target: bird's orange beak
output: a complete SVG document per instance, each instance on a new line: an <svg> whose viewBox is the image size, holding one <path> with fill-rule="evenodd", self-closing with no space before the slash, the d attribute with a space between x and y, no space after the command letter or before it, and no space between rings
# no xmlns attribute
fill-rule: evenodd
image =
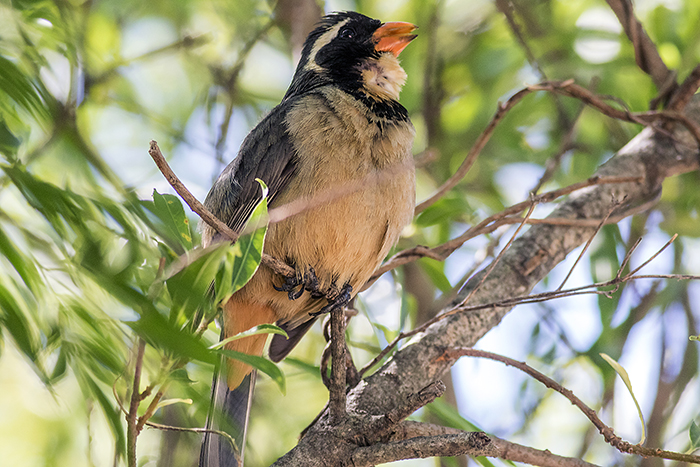
<svg viewBox="0 0 700 467"><path fill-rule="evenodd" d="M384 51L393 53L397 58L400 53L411 41L417 37L415 34L411 34L418 27L410 23L404 22L386 22L374 32L373 37L375 44L375 50L380 52Z"/></svg>

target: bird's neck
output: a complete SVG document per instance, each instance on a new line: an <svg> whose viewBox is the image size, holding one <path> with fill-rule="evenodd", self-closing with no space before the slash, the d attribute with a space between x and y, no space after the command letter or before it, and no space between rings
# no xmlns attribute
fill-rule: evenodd
<svg viewBox="0 0 700 467"><path fill-rule="evenodd" d="M408 121L408 113L398 100L400 92L406 80L406 73L400 65L398 59L390 54L382 54L376 57L368 58L348 72L334 75L317 69L306 67L299 67L285 96L285 100L308 93L323 86L332 85L347 93L365 105L372 114L379 119L393 121Z"/></svg>
<svg viewBox="0 0 700 467"><path fill-rule="evenodd" d="M362 89L369 97L373 97L379 100L389 100L398 101L400 92L406 81L407 75L403 68L401 67L397 58L391 54L385 53L376 58L371 58L364 61L359 67L361 75Z"/></svg>

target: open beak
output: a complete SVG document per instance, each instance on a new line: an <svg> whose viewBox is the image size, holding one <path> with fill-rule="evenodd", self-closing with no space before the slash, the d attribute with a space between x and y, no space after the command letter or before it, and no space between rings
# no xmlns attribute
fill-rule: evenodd
<svg viewBox="0 0 700 467"><path fill-rule="evenodd" d="M410 23L404 22L386 22L374 32L373 37L375 44L375 50L379 52L385 51L393 53L397 58L400 53L413 39L417 37L415 34L411 34L418 27Z"/></svg>

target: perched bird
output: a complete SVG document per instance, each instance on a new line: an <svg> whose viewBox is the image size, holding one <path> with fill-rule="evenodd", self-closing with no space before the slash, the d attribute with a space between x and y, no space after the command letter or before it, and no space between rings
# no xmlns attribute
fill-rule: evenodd
<svg viewBox="0 0 700 467"><path fill-rule="evenodd" d="M319 291L335 290L339 297L333 305L341 305L354 296L384 259L414 214L415 186L412 153L414 130L407 112L397 99L407 77L397 57L413 38L416 26L402 22L383 23L353 11L326 15L307 38L292 82L282 101L246 137L237 156L223 171L206 197L205 206L235 231L240 232L261 196L260 179L269 187L268 201L271 208L293 206L268 228L263 251L295 268L298 278L316 277ZM307 331L328 301L314 293L304 293L304 284L289 282L262 265L250 281L223 305L223 337L231 336L263 323L275 323L287 331L289 337L274 335L268 354L274 362L284 358ZM231 359L225 364L226 382L213 389L214 404L220 404L226 412L244 413L250 367ZM237 464L224 462L226 443L206 437L199 465L211 467ZM267 335L258 335L227 343L228 349L261 356ZM203 246L224 240L212 227L202 225Z"/></svg>

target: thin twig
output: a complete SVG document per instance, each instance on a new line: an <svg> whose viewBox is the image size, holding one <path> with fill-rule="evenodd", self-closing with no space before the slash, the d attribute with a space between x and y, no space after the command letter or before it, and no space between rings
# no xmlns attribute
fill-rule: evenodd
<svg viewBox="0 0 700 467"><path fill-rule="evenodd" d="M672 274L664 275L635 275L631 273L624 276L617 274L611 280L574 288L507 298L479 305L471 305L460 304L426 322L410 331L402 332L373 359L364 366L358 373L362 376L394 349L400 341L424 331L431 325L457 313L463 313L492 308L507 308L523 304L538 303L566 297L585 295L601 295L609 297L619 289L620 285L633 280L654 279L700 280L700 276ZM675 237L658 251L648 260L643 263L640 267L635 269L634 274L659 255L676 238ZM611 290L597 290L611 287Z"/></svg>
<svg viewBox="0 0 700 467"><path fill-rule="evenodd" d="M200 202L191 193L175 174L167 162L160 149L156 141L152 140L150 143L149 154L152 158L161 172L165 177L168 182L188 205L193 212L200 216L204 221L215 229L221 234L227 237L231 242L235 242L238 238L239 234L232 230L229 226L222 222L215 216Z"/></svg>
<svg viewBox="0 0 700 467"><path fill-rule="evenodd" d="M700 65L697 65L680 86L673 95L666 109L682 113L690 100L700 87Z"/></svg>
<svg viewBox="0 0 700 467"><path fill-rule="evenodd" d="M529 207L532 201L528 200L516 204L481 221L458 237L438 246L431 248L423 246L417 246L397 253L376 270L362 290L366 289L380 276L390 270L423 257L427 257L442 261L469 240L483 234L492 232L502 225L515 224L522 222L522 217L509 218L508 216L520 213ZM560 197L591 186L624 183L638 183L642 181L643 177L606 177L594 176L584 181L534 196L537 203L550 202ZM536 219L529 218L527 224L548 224L594 227L601 221L596 219L574 219L558 218ZM609 219L610 223L619 221L615 218Z"/></svg>
<svg viewBox="0 0 700 467"><path fill-rule="evenodd" d="M133 384L130 402L129 411L127 415L127 459L129 467L136 467L137 463L136 454L136 445L137 437L139 433L137 427L137 414L139 405L142 399L141 394L139 390L143 360L145 348L145 342L142 338L138 338L136 358L135 357Z"/></svg>
<svg viewBox="0 0 700 467"><path fill-rule="evenodd" d="M624 269L630 260L632 255L636 250L642 241L642 237L639 237L635 242L629 249L625 255L616 275L615 277L619 279Z"/></svg>
<svg viewBox="0 0 700 467"><path fill-rule="evenodd" d="M229 239L231 242L235 242L239 235L228 226L211 213L203 204L196 199L175 174L170 167L155 141L150 142L149 154L153 159L161 172L169 183L195 213L205 222ZM263 254L260 262L278 274L287 277L293 277L295 273L294 269L290 267L283 262L264 253Z"/></svg>
<svg viewBox="0 0 700 467"><path fill-rule="evenodd" d="M474 294L478 291L505 254L508 251L522 229L526 224L527 221L533 213L537 203L533 197L531 205L522 221L507 243L497 256L491 263L482 277L480 281L460 303L460 305L467 304ZM468 280L465 285L465 287L468 283Z"/></svg>
<svg viewBox="0 0 700 467"><path fill-rule="evenodd" d="M621 205L621 201L613 201L612 205L605 216L599 223L596 228L595 232L591 235L571 268L556 291L562 290L564 286L573 273L574 270L580 261L588 250L594 239L600 231L616 208Z"/></svg>
<svg viewBox="0 0 700 467"><path fill-rule="evenodd" d="M146 411L142 416L138 418L137 431L140 432L146 423L153 415L157 409L158 405L164 394L168 384L163 384L159 390L153 398Z"/></svg>
<svg viewBox="0 0 700 467"><path fill-rule="evenodd" d="M700 456L684 454L658 449L647 448L624 441L614 433L613 429L605 424L597 415L595 411L582 402L573 392L525 363L500 355L485 351L469 348L448 349L441 358L453 360L462 356L467 356L491 359L519 369L551 389L563 395L585 415L604 437L605 441L623 453L636 454L646 457L654 457L700 464Z"/></svg>
<svg viewBox="0 0 700 467"><path fill-rule="evenodd" d="M426 329L432 324L442 319L446 315L439 315L422 324L420 327L410 331L402 332L373 359L364 366L359 372L360 378L372 367L384 358L401 340L414 335ZM533 197L529 210L525 218L521 220L521 224L516 231L511 237L509 241L496 258L490 265L484 276L477 286L472 291L461 303L461 305L467 303L477 289L478 290L488 276L510 246L525 223L534 210L537 203Z"/></svg>
<svg viewBox="0 0 700 467"><path fill-rule="evenodd" d="M467 173L501 121L510 110L527 95L534 92L526 88L520 91L507 100L505 104L499 104L496 113L486 128L480 135L457 170L447 181L443 183L433 195L416 206L415 213L418 214L433 204L459 183Z"/></svg>
<svg viewBox="0 0 700 467"><path fill-rule="evenodd" d="M267 33L275 25L275 19L271 19L261 28L247 41L239 52L237 60L225 78L221 77L218 81L221 86L227 93L226 111L219 127L219 136L215 144L216 154L216 159L219 164L219 170L224 164L223 156L225 149L225 144L228 138L228 133L236 99L235 98L236 85L241 71L250 53L254 47ZM224 73L216 69L212 69L212 73L215 77Z"/></svg>
<svg viewBox="0 0 700 467"><path fill-rule="evenodd" d="M676 121L680 123L688 129L700 145L700 126L699 126L682 113L671 110L663 111L633 112L617 109L605 103L603 97L595 94L584 88L574 83L572 79L563 82L555 81L542 82L536 85L532 85L527 88L533 91L538 90L561 93L580 100L597 109L606 116L620 120L643 125L650 125L656 121Z"/></svg>
<svg viewBox="0 0 700 467"><path fill-rule="evenodd" d="M653 255L643 263L625 276L625 278L633 276L657 257L673 243L677 238L679 234L674 234L672 238L659 250Z"/></svg>
<svg viewBox="0 0 700 467"><path fill-rule="evenodd" d="M189 428L160 424L149 421L145 423L146 426L160 430L165 431L183 432L200 433L210 433L218 435L224 437L230 443L231 447L234 452L238 452L238 447L236 446L235 439L229 434L223 431L213 429L201 428Z"/></svg>
<svg viewBox="0 0 700 467"><path fill-rule="evenodd" d="M548 80L547 75L537 59L531 47L530 47L520 26L516 20L514 13L516 6L511 0L496 0L496 6L503 14L517 42L524 52L529 64L539 74L539 78L543 80ZM562 127L573 127L573 122L569 117L563 104L559 96L554 95L553 98L556 108L558 116L557 120L559 121Z"/></svg>
<svg viewBox="0 0 700 467"><path fill-rule="evenodd" d="M528 86L516 93L503 104L499 103L497 110L491 121L480 135L456 172L427 199L417 205L415 212L417 214L433 204L459 183L469 170L499 124L508 112L526 96L537 91L546 91L558 93L576 98L600 111L610 117L647 126L658 119L670 119L680 121L695 137L700 144L700 128L691 121L678 112L654 112L634 113L617 109L605 103L603 98L576 84L571 80L565 81L543 81L537 84Z"/></svg>
<svg viewBox="0 0 700 467"><path fill-rule="evenodd" d="M548 159L546 164L545 171L531 192L537 194L547 181L548 182L554 173L561 164L562 159L567 152L574 148L573 142L576 131L577 125L583 112L586 107L585 103L580 102L575 114L569 125L568 129L562 138L557 153ZM589 85L589 89L596 90L599 80L594 76Z"/></svg>
<svg viewBox="0 0 700 467"><path fill-rule="evenodd" d="M675 75L664 63L654 43L649 37L641 24L634 14L632 1L628 0L606 0L608 4L618 18L634 48L636 62L640 69L651 76L659 92L661 97L670 95L676 87L675 79Z"/></svg>
<svg viewBox="0 0 700 467"><path fill-rule="evenodd" d="M219 435L225 437L229 442L234 451L238 451L238 447L236 446L234 438L227 433L226 432L212 429L202 428L190 428L173 426L160 424L148 421L145 421L144 425L153 428L166 431L186 432L203 433L210 433ZM125 408L120 398L116 389L116 384L122 375L115 380L115 382L112 387L114 397L121 412L128 416L129 412Z"/></svg>

